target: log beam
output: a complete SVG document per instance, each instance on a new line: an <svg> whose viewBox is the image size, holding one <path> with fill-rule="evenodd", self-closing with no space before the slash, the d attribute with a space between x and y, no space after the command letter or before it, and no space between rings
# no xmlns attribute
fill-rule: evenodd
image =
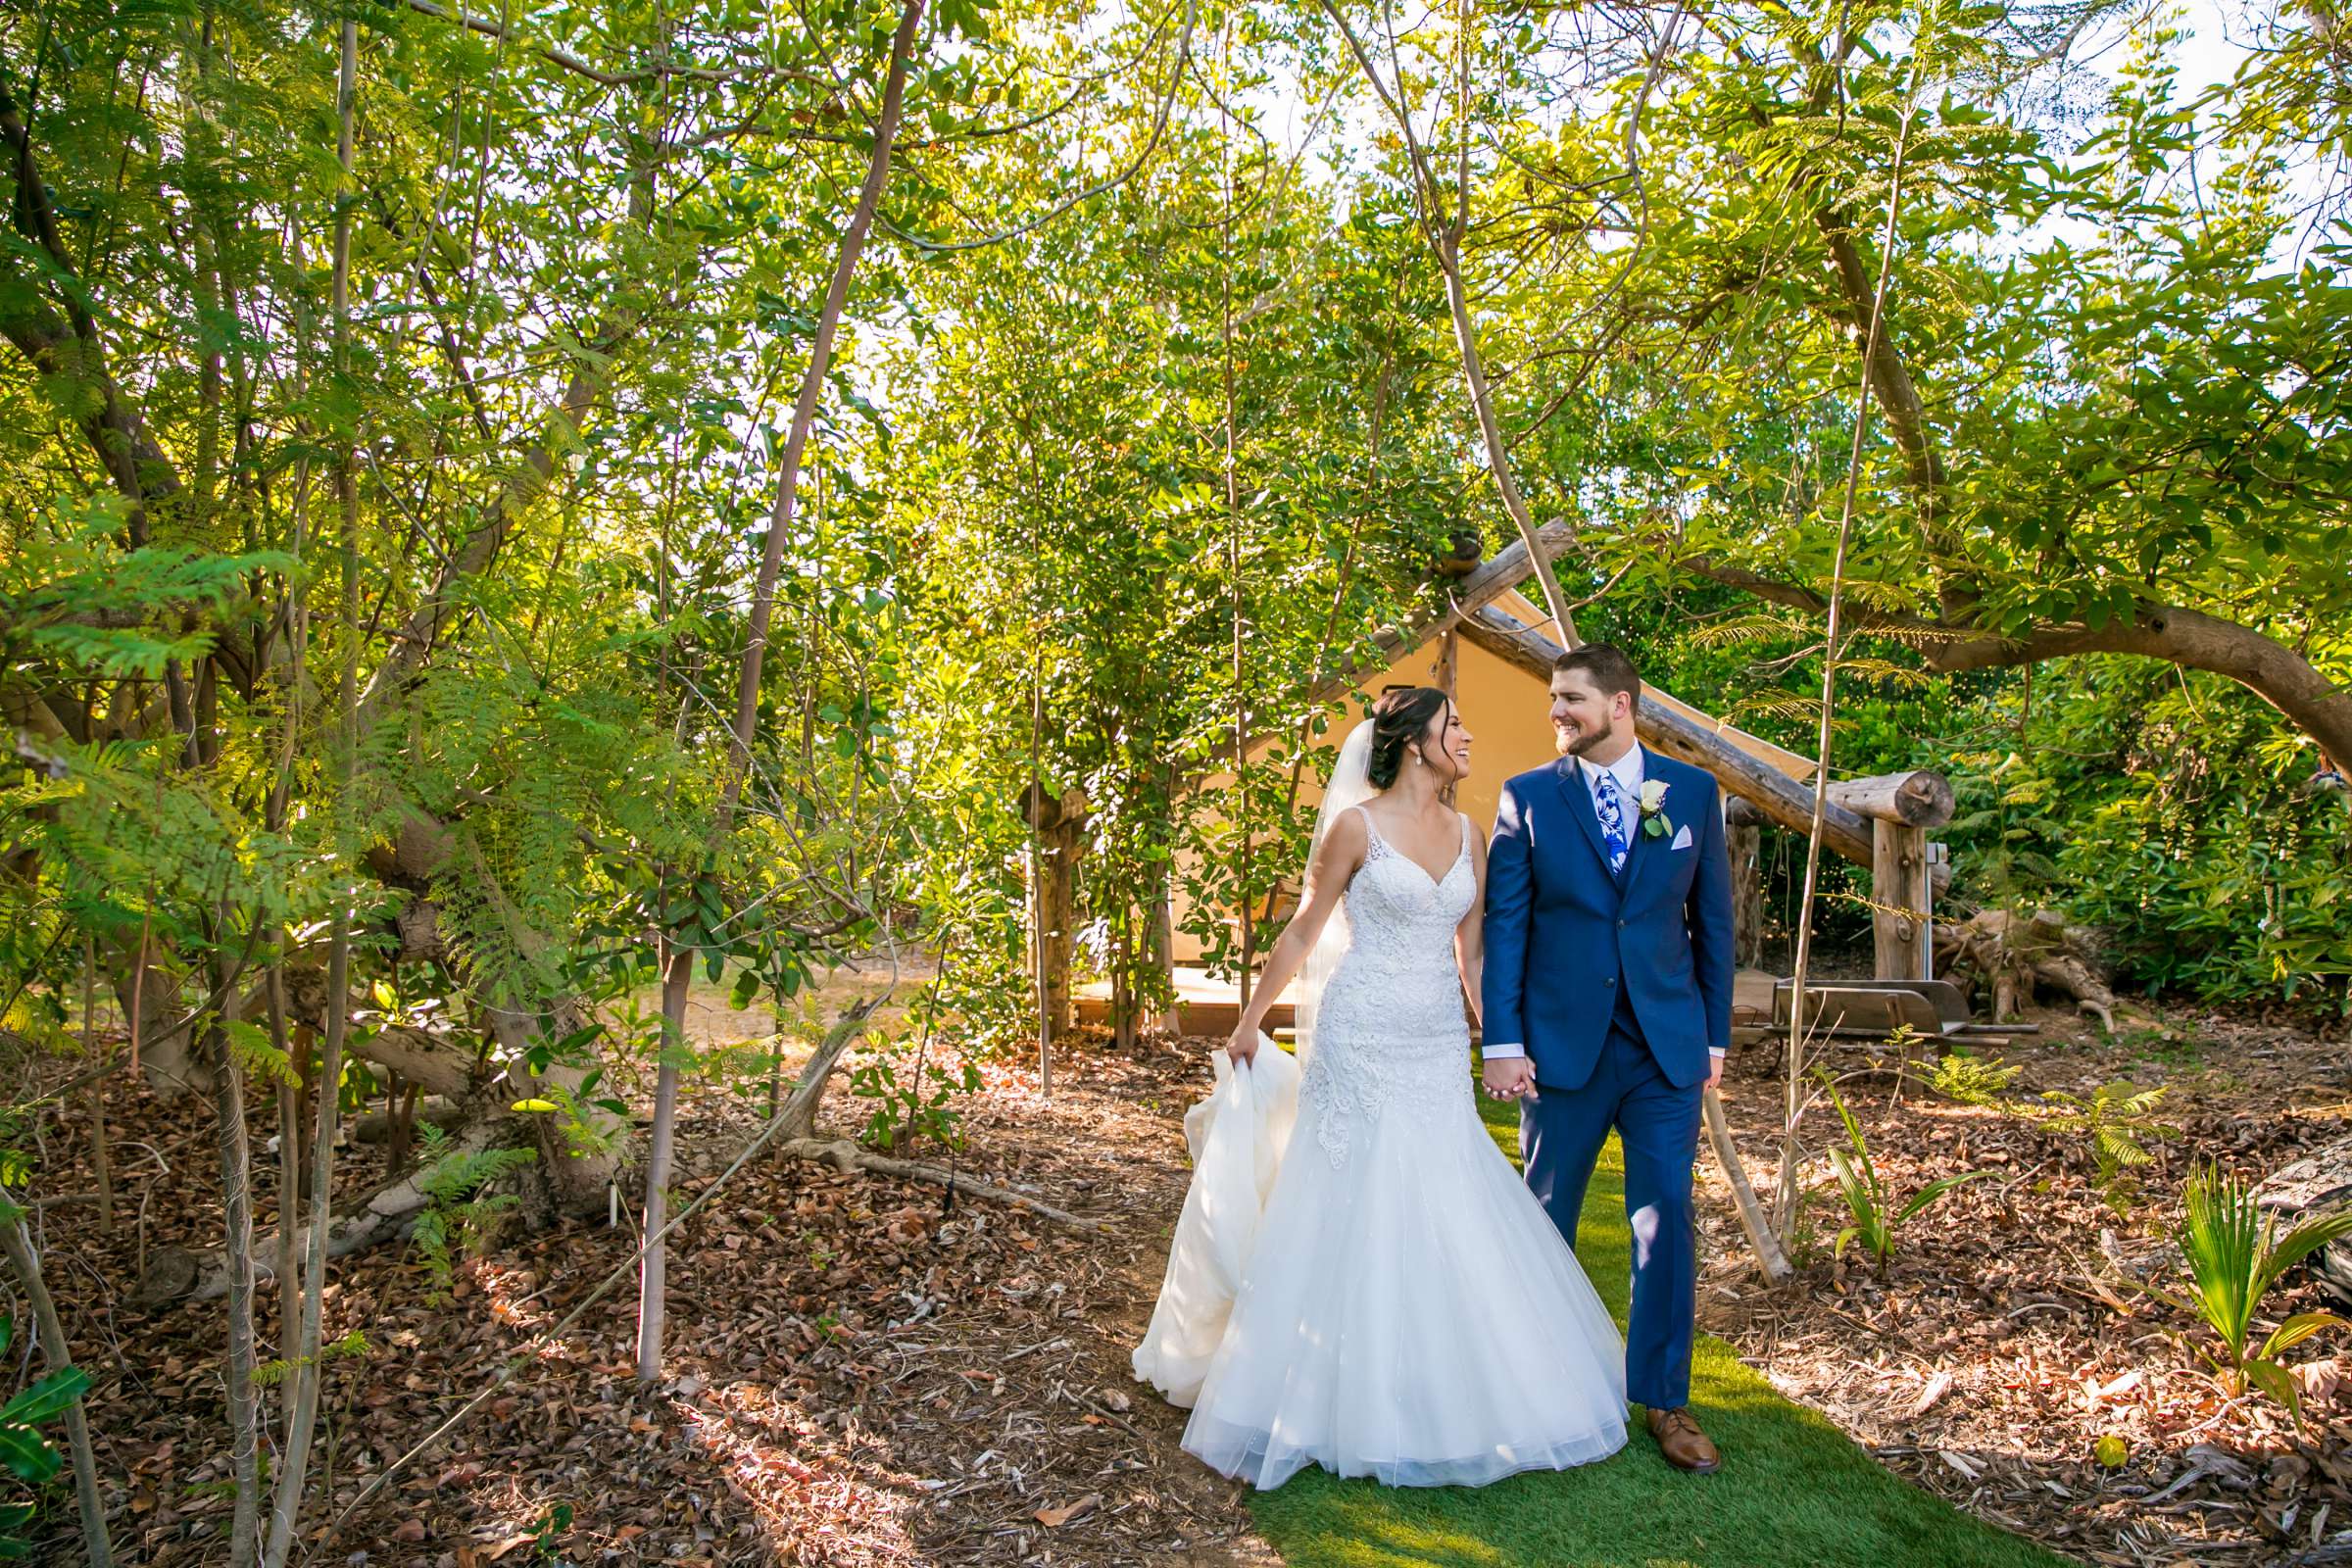
<svg viewBox="0 0 2352 1568"><path fill-rule="evenodd" d="M1725 803L1726 830L1734 834L1744 828L1758 828L1776 824L1774 818L1752 801L1738 795L1729 795ZM1931 892L1937 898L1949 891L1952 873L1945 845L1932 843L1927 846ZM1874 836L1873 866L1875 871L1876 848Z"/></svg>
<svg viewBox="0 0 2352 1568"><path fill-rule="evenodd" d="M1955 809L1955 796L1949 781L1941 774L1925 769L1832 782L1829 798L1850 809L1871 818L1923 828L1939 827L1950 821Z"/></svg>
<svg viewBox="0 0 2352 1568"><path fill-rule="evenodd" d="M1448 589L1446 609L1424 612L1402 625L1383 628L1373 636L1374 652L1369 657L1344 659L1314 681L1308 692L1309 701L1326 701L1346 693L1362 677L1459 625L1467 631L1469 623L1535 571L1535 566L1524 543L1515 542ZM1567 523L1553 523L1540 530L1537 537L1548 553L1557 551L1575 536ZM1517 625L1507 615L1495 615L1500 624ZM1547 664L1542 678L1548 680Z"/></svg>

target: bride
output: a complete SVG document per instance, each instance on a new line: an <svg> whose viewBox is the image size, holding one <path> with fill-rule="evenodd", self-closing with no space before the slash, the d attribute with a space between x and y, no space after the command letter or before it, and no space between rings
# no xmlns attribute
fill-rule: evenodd
<svg viewBox="0 0 2352 1568"><path fill-rule="evenodd" d="M1272 1489L1308 1464L1399 1486L1482 1485L1522 1470L1566 1468L1609 1455L1625 1443L1625 1357L1615 1327L1552 1223L1489 1137L1475 1105L1462 996L1480 997L1485 843L1443 794L1468 773L1471 737L1444 692L1392 689L1344 746L1317 824L1299 903L1228 1047L1236 1080L1272 1079L1272 1061L1253 1070L1266 1010L1298 976L1298 1118L1258 1217L1221 1331L1203 1315L1227 1310L1179 1279L1191 1267L1177 1254L1135 1369L1177 1403L1194 1405L1183 1446L1221 1473ZM1211 1343L1204 1366L1169 1351Z"/></svg>

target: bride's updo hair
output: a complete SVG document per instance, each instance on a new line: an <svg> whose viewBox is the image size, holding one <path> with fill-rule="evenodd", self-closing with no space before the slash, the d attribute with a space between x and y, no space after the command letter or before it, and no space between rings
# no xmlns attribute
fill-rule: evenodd
<svg viewBox="0 0 2352 1568"><path fill-rule="evenodd" d="M1433 687L1412 687L1388 690L1377 702L1372 712L1373 738L1367 761L1367 779L1375 789L1386 790L1396 782L1401 768L1406 745L1420 739L1450 700L1444 691Z"/></svg>

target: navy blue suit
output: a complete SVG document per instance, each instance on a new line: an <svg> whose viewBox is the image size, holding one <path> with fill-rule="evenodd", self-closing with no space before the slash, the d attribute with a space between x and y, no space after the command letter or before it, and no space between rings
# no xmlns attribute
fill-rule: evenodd
<svg viewBox="0 0 2352 1568"><path fill-rule="evenodd" d="M1521 1044L1534 1067L1538 1097L1522 1103L1521 1143L1527 1181L1572 1248L1587 1185L1610 1130L1619 1132L1626 1163L1625 1201L1634 1237L1632 1300L1627 1333L1628 1397L1653 1409L1688 1403L1695 1279L1691 1175L1711 1048L1728 1048L1735 963L1731 879L1718 789L1711 774L1643 749L1643 777L1669 786L1661 808L1674 828L1655 838L1635 825L1625 866L1612 874L1588 785L1571 760L1514 777L1503 787L1488 866L1482 1029L1488 1041Z"/></svg>

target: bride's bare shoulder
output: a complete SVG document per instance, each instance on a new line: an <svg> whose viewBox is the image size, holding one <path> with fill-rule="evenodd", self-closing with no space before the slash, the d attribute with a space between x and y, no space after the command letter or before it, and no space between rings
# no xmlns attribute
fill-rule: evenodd
<svg viewBox="0 0 2352 1568"><path fill-rule="evenodd" d="M1328 824L1318 851L1318 858L1351 868L1361 862L1368 849L1371 829L1367 819L1367 808L1359 806L1354 808L1341 811Z"/></svg>

